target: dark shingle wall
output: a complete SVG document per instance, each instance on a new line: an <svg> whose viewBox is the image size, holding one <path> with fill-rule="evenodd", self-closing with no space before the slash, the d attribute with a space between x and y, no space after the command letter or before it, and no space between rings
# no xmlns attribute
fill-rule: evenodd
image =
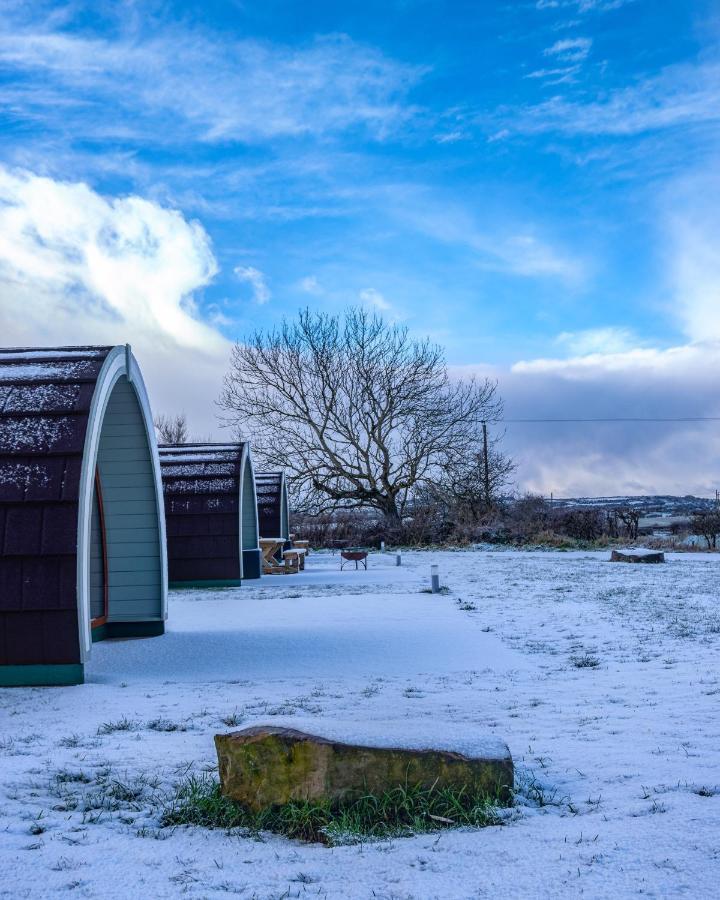
<svg viewBox="0 0 720 900"><path fill-rule="evenodd" d="M258 515L259 537L264 538L277 538L283 536L283 531L281 519L282 503L282 475L278 473L256 473L256 490L258 509Z"/></svg>
<svg viewBox="0 0 720 900"><path fill-rule="evenodd" d="M110 348L57 348L50 350L0 350L0 664L74 663L79 660L77 611L76 554L79 483L88 415L97 377Z"/></svg>
<svg viewBox="0 0 720 900"><path fill-rule="evenodd" d="M165 505L169 582L196 582L220 580L238 580L240 576L239 520L240 468L244 445L161 445L160 457Z"/></svg>

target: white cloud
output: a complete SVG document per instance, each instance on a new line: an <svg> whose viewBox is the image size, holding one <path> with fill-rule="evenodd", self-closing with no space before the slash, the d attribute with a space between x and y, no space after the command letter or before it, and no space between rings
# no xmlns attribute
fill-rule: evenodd
<svg viewBox="0 0 720 900"><path fill-rule="evenodd" d="M592 46L592 39L583 37L569 38L558 40L550 47L544 49L544 55L554 57L562 61L573 63L585 60L589 54Z"/></svg>
<svg viewBox="0 0 720 900"><path fill-rule="evenodd" d="M324 291L316 276L306 276L300 280L298 286L301 291L308 294L316 296L322 295Z"/></svg>
<svg viewBox="0 0 720 900"><path fill-rule="evenodd" d="M581 496L655 493L712 495L718 483L717 459L720 454L720 423L686 420L720 415L720 399L715 386L720 370L720 341L666 348L642 348L613 353L600 352L565 358L528 360L506 368L466 367L456 374L498 377L507 417L505 448L517 460L519 487L557 496ZM609 421L610 419L675 419L687 421ZM604 419L608 421L568 422L564 419Z"/></svg>
<svg viewBox="0 0 720 900"><path fill-rule="evenodd" d="M655 209L666 267L667 289L675 302L664 309L665 316L674 318L684 334L672 346L646 345L627 327L619 326L564 332L555 339L556 355L517 361L506 369L487 373L499 377L508 418L591 419L655 418L680 420L655 422L538 422L508 424L507 446L518 461L522 487L565 496L638 493L712 494L718 485L717 458L720 453L719 423L689 420L720 415L720 396L716 390L720 371L720 177L702 172L674 185L657 202Z"/></svg>
<svg viewBox="0 0 720 900"><path fill-rule="evenodd" d="M554 373L570 379L597 380L610 373L625 373L642 372L648 375L666 376L675 373L679 378L691 372L698 375L711 369L716 371L720 365L720 344L711 342L680 345L664 349L656 348L638 348L589 352L562 358L542 358L518 361L512 365L511 371L517 374Z"/></svg>
<svg viewBox="0 0 720 900"><path fill-rule="evenodd" d="M367 288L360 291L359 296L362 302L380 311L385 312L391 311L393 308L392 304L386 300L382 293L373 288Z"/></svg>
<svg viewBox="0 0 720 900"><path fill-rule="evenodd" d="M605 327L571 332L562 332L556 339L556 343L565 348L574 356L579 356L596 353L621 353L638 347L640 342L630 329L621 327Z"/></svg>
<svg viewBox="0 0 720 900"><path fill-rule="evenodd" d="M271 298L271 293L266 283L265 276L261 271L254 267L248 266L247 267L239 266L234 269L234 273L241 281L248 282L252 288L253 298L254 302L260 305L267 303Z"/></svg>
<svg viewBox="0 0 720 900"><path fill-rule="evenodd" d="M252 142L280 136L321 135L361 126L379 140L415 113L404 101L409 90L421 76L423 70L393 60L342 35L324 36L301 48L254 40L229 41L195 30L165 30L150 38L90 38L66 32L30 29L0 32L0 63L6 71L5 86L0 89L0 97L18 114L65 128L69 117L88 134L106 137L141 137L147 141L226 140ZM14 84L6 73L20 73ZM97 114L112 109L112 115Z"/></svg>
<svg viewBox="0 0 720 900"><path fill-rule="evenodd" d="M163 409L188 408L197 396L197 409L206 409L218 392L230 345L216 330L201 320L192 296L210 282L218 269L208 237L201 225L186 220L180 213L136 196L105 198L84 184L55 181L26 172L12 172L0 165L0 330L3 345L27 345L132 343L153 391L153 405Z"/></svg>
<svg viewBox="0 0 720 900"><path fill-rule="evenodd" d="M661 205L666 222L666 235L665 252L669 270L668 275L675 299L674 310L685 333L693 341L720 340L720 178L713 174L699 174L694 177L683 179L669 190Z"/></svg>

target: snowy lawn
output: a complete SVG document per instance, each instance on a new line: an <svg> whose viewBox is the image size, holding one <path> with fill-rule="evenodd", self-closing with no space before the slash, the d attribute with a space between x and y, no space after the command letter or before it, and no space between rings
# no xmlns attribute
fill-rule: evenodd
<svg viewBox="0 0 720 900"><path fill-rule="evenodd" d="M670 555L665 566L609 564L605 553L446 552L405 554L398 570L392 556L371 555L369 572L339 571L338 556L312 554L305 574L267 578L235 590L172 593L167 634L161 638L96 644L84 687L0 690L0 898L75 896L105 898L240 897L431 898L590 896L717 897L720 892L720 558L707 555ZM341 739L441 746L473 753L491 736L507 740L517 765L518 805L507 825L330 849L269 836L259 839L197 829L158 829L157 800L188 772L211 771L215 767L214 733L259 723L286 724ZM424 594L431 562L438 562L448 594Z"/></svg>

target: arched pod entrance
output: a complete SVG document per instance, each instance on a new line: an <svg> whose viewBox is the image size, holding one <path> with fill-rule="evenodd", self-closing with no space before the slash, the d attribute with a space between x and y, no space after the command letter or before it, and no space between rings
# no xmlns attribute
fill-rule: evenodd
<svg viewBox="0 0 720 900"><path fill-rule="evenodd" d="M285 544L289 544L290 536L290 516L287 486L284 471L274 473L257 473L255 477L258 509L258 517L260 538L266 539L280 540Z"/></svg>
<svg viewBox="0 0 720 900"><path fill-rule="evenodd" d="M0 350L0 684L64 684L81 682L93 641L105 637L162 634L166 615L167 582L160 474L150 408L140 370L128 346Z"/></svg>
<svg viewBox="0 0 720 900"><path fill-rule="evenodd" d="M260 563L253 468L249 447L246 443L214 444L215 443L160 445L160 457L165 505L170 585L174 587L237 586L245 578L259 577Z"/></svg>
<svg viewBox="0 0 720 900"><path fill-rule="evenodd" d="M252 456L247 445L243 457L240 482L241 486L240 504L241 516L241 540L243 571L243 579L248 580L260 578L262 574L262 553L259 547L259 530L256 487L256 483Z"/></svg>

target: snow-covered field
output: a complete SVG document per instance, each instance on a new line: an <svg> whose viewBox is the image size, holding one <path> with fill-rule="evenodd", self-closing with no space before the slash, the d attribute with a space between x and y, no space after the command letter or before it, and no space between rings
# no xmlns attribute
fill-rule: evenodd
<svg viewBox="0 0 720 900"><path fill-rule="evenodd" d="M449 552L404 554L401 569L391 556L371 556L369 572L338 571L338 557L311 555L306 572L222 591L173 593L166 636L147 640L96 644L84 687L0 690L0 896L12 898L62 896L110 898L222 897L444 898L684 896L696 898L720 896L720 558L707 555L671 555L666 566L610 565L605 553ZM261 840L196 829L158 830L154 798L187 773L214 767L213 734L259 723L284 723L331 736L478 750L489 735L506 739L516 761L520 803L508 825L330 849L269 836ZM423 594L432 561L439 564L448 595Z"/></svg>

